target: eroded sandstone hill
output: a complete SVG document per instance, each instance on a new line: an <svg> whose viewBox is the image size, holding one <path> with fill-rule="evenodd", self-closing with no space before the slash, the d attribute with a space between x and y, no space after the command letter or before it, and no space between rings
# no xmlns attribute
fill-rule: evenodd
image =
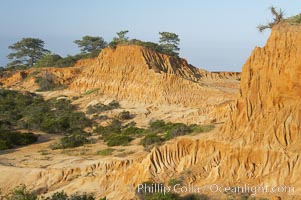
<svg viewBox="0 0 301 200"><path fill-rule="evenodd" d="M227 133L222 136L228 140L239 142L240 145L260 145L270 149L285 149L300 152L301 148L301 133L300 131L301 117L301 30L300 26L291 26L286 24L282 24L274 28L270 37L266 45L262 48L257 47L247 61L243 68L240 89L240 93L236 104L231 113L229 120L222 130Z"/></svg>
<svg viewBox="0 0 301 200"><path fill-rule="evenodd" d="M114 96L118 99L128 99L131 101L138 101L148 103L159 103L178 104L186 106L191 106L204 107L212 105L217 105L233 98L232 93L216 87L206 87L206 82L210 79L220 79L219 74L213 74L207 71L196 68L188 64L186 60L173 57L155 52L144 47L134 46L119 46L115 49L109 48L104 49L96 59L90 60L83 60L75 65L84 67L82 73L70 86L71 89L79 89L84 91L90 89L99 88L102 93L110 96ZM237 77L232 77L228 75L234 82Z"/></svg>
<svg viewBox="0 0 301 200"><path fill-rule="evenodd" d="M170 56L156 52L145 47L132 45L122 45L115 48L104 48L97 58L89 59L79 60L74 67L66 68L33 68L28 70L20 71L11 74L7 73L0 77L0 85L6 88L29 90L33 91L39 89L39 85L36 79L44 79L49 76L58 85L63 85L68 91L72 91L74 95L80 96L88 91L97 90L99 94L107 96L114 99L127 101L130 103L142 103L146 105L173 105L197 109L197 111L191 115L199 117L200 121L195 119L192 123L198 122L223 121L227 115L228 111L228 104L234 101L236 92L238 91L240 73L232 72L211 72L197 68L191 65L184 59Z"/></svg>
<svg viewBox="0 0 301 200"><path fill-rule="evenodd" d="M240 91L236 105L232 106L230 117L222 129L214 134L210 133L195 137L184 137L173 140L162 146L152 149L150 153L132 158L93 160L82 162L73 162L63 165L47 166L47 168L25 168L6 166L1 166L1 171L3 175L0 180L0 184L4 190L24 182L29 188L44 192L48 194L58 191L64 190L69 193L76 191L83 192L93 192L98 197L106 196L110 199L133 199L135 195L134 189L140 183L147 181L163 182L167 183L170 178L182 178L184 184L193 184L198 187L214 183L226 186L242 186L246 184L253 186L260 184L267 186L289 186L294 188L293 193L285 192L281 193L273 192L260 194L261 196L270 198L276 196L282 197L282 199L297 199L301 198L300 123L301 111L300 107L301 93L300 77L301 65L300 55L301 49L301 27L282 24L273 29L271 36L264 47L255 49L243 68ZM110 79L100 80L102 73L97 72L101 66L108 73L115 70L107 66L98 58L91 62L91 67L84 70L85 78L80 78L72 83L71 87L83 87L92 88L98 86L102 86L103 82L110 83L107 90L115 90L115 94L122 96L122 92L117 92L126 86L121 79L116 83ZM159 72L165 68L156 69L151 77L162 76L170 76L179 73L184 74L193 69L173 71L169 74ZM109 54L119 53L116 49L104 51L100 58ZM125 66L120 73L124 73L131 70L140 70ZM185 75L184 84L187 79L194 80L198 78L192 75ZM112 67L116 60L112 59L108 61ZM91 78L92 74L99 73L98 78ZM132 58L125 56L124 61ZM220 198L222 194L213 194ZM118 84L122 85L118 91ZM133 84L132 88L139 87ZM212 195L208 189L207 194ZM151 99L156 97L151 94ZM195 70L192 74L198 74ZM192 89L199 86L191 86ZM19 177L26 177L24 180ZM87 80L90 76L91 80Z"/></svg>
<svg viewBox="0 0 301 200"><path fill-rule="evenodd" d="M262 48L257 47L253 52L243 68L240 91L237 103L232 109L229 119L219 132L213 135L202 136L199 140L183 138L152 150L150 154L145 158L122 167L122 170L113 170L102 183L107 184L114 183L114 189L107 188L108 196L124 195L125 199L134 198L124 185L129 185L135 188L139 182L150 180L164 183L172 177L184 177L186 184L194 184L200 186L216 183L221 185L236 186L247 184L254 186L262 185L271 187L278 186L293 187L294 191L262 193L258 195L271 198L276 196L285 199L300 199L301 193L301 183L300 174L301 168L300 153L301 93L301 62L300 58L301 46L301 27L282 24L273 28L272 33L266 45ZM117 182L112 181L118 177L123 177Z"/></svg>

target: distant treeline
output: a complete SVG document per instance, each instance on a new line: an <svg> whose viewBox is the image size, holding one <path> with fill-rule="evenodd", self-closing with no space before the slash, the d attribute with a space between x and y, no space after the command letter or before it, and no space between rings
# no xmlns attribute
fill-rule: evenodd
<svg viewBox="0 0 301 200"><path fill-rule="evenodd" d="M75 40L74 43L77 44L80 49L80 53L72 56L70 55L63 57L44 48L45 42L38 38L24 38L8 47L12 51L7 57L12 61L7 64L6 68L11 69L25 69L31 67L69 67L74 65L76 61L80 59L97 57L101 50L106 47L115 48L119 45L138 45L146 47L151 49L157 52L177 57L179 55L178 51L180 50L179 45L180 40L178 35L174 33L166 32L159 32L160 37L159 39L159 43L149 42L142 41L137 39L129 39L127 35L129 31L125 30L116 33L117 35L110 43L106 42L102 37L98 36L85 36L79 40Z"/></svg>

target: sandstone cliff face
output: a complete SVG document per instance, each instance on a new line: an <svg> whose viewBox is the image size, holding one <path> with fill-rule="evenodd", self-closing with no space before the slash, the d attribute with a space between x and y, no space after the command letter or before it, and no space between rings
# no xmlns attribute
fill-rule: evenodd
<svg viewBox="0 0 301 200"><path fill-rule="evenodd" d="M247 61L243 68L241 80L240 93L236 104L231 113L228 123L224 126L223 130L227 133L225 139L233 141L237 141L240 145L262 145L269 149L274 148L287 149L300 151L301 145L300 127L301 117L301 61L300 57L301 47L301 30L300 26L290 26L283 24L274 28L270 37L266 45L262 48L257 47Z"/></svg>
<svg viewBox="0 0 301 200"><path fill-rule="evenodd" d="M36 77L45 77L46 71L54 80L58 84L68 86L67 90L71 91L78 96L89 90L98 89L99 93L114 99L127 101L130 103L141 103L147 105L174 105L196 109L198 109L196 116L202 120L193 120L202 122L219 121L223 121L229 110L228 104L235 99L235 94L238 90L239 79L240 73L224 72L218 72L212 73L205 70L199 69L187 63L186 59L177 58L155 52L147 48L133 45L127 45L125 46L118 46L114 49L110 48L103 49L99 56L93 59L89 59L79 60L74 67L66 68L42 68L19 71L11 76L0 78L0 83L3 87L15 89L29 90L33 91L39 89L39 85L36 82Z"/></svg>
<svg viewBox="0 0 301 200"><path fill-rule="evenodd" d="M274 28L270 38L265 47L255 49L243 68L240 93L236 104L232 108L230 117L220 132L207 138L203 137L198 140L180 138L159 148L154 148L145 158L134 161L126 161L130 164L110 171L106 171L106 178L97 178L102 185L113 185L113 188L106 188L103 194L114 198L122 196L125 200L133 198L134 193L128 191L128 186L133 189L141 182L151 180L166 183L171 177L184 176L186 183L192 183L201 186L206 184L217 183L231 185L250 184L254 186L261 184L272 186L283 185L295 187L295 192L291 197L287 194L267 194L268 196L279 195L286 199L294 198L298 199L301 194L300 188L301 184L299 172L301 171L300 152L300 114L301 87L300 83L301 61L299 57L301 50L301 28L282 25ZM111 166L116 166L113 161ZM190 174L185 173L190 169ZM67 183L66 190L70 187Z"/></svg>
<svg viewBox="0 0 301 200"><path fill-rule="evenodd" d="M95 60L86 60L77 63L77 66L83 66L84 68L81 76L72 83L70 89L84 91L90 89L99 88L104 95L114 96L119 99L127 99L131 101L137 101L147 103L155 103L160 104L164 103L171 104L178 104L186 106L203 107L213 105L217 105L233 98L232 92L226 92L216 88L210 87L205 87L200 84L201 77L206 77L210 72L198 69L188 64L186 60L176 58L162 54L157 53L141 46L119 46L115 49L105 48Z"/></svg>
<svg viewBox="0 0 301 200"><path fill-rule="evenodd" d="M71 193L75 191L95 192L97 196L106 196L110 199L132 199L134 195L134 189L139 183L150 180L167 183L170 178L183 176L186 184L194 184L200 186L215 183L233 186L238 185L250 184L254 186L261 184L272 186L286 185L295 187L295 191L293 195L272 193L267 196L283 196L283 199L300 199L301 191L300 133L301 67L301 61L299 56L301 51L301 28L284 24L274 28L270 38L265 47L255 49L243 68L240 90L237 103L231 106L230 118L220 131L214 134L209 133L196 139L184 137L175 139L164 145L153 149L148 155L144 155L131 159L127 158L123 159L92 161L86 165L69 167L64 169L52 167L45 169L24 169L8 167L2 167L1 170L4 174L0 180L0 186L9 183L6 187L10 187L17 182L8 182L16 179L18 184L24 182L32 188L47 191L48 193L63 190ZM93 66L84 70L85 79L78 78L71 86L88 88L99 87L109 94L109 89L118 96L123 97L121 90L130 87L139 95L141 86L134 81L128 85L122 77L126 77L130 80L136 80L135 73L138 77L140 68L134 68L129 65L114 65L118 56L114 57L114 53L118 54L118 49L104 51L97 59L88 61ZM179 73L185 74L190 70L188 65L186 70L176 70L168 69L169 74L161 73L165 68L151 68L152 73L140 80L150 92L149 100L169 98L156 95L152 83L145 85L150 80L160 80L157 85L168 83L172 85L172 80L176 80L193 89L198 88L199 84L184 83L190 79L198 78L189 73L184 80L178 80L172 75ZM129 51L129 55L139 52L139 56L123 56L123 63L134 58L130 63L137 62L142 67L149 67L145 58L141 59L141 51ZM23 181L17 178L26 175L32 177ZM178 95L185 94L189 94L179 89ZM119 71L109 66L118 66ZM193 102L189 99L182 101L188 103ZM127 72L131 70L137 72L132 74ZM109 58L103 59L106 55L111 54ZM166 94L171 91L166 87ZM110 65L103 63L105 59ZM168 100L173 102L175 98ZM114 78L111 74L115 74ZM195 96L191 98L199 98Z"/></svg>

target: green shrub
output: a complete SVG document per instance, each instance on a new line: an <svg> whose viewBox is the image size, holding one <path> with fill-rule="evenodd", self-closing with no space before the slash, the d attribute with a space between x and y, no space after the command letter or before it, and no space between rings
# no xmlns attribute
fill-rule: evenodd
<svg viewBox="0 0 301 200"><path fill-rule="evenodd" d="M71 200L94 200L95 199L93 195L91 194L84 194L78 195L80 194L73 194L75 195L70 195L72 196L68 199Z"/></svg>
<svg viewBox="0 0 301 200"><path fill-rule="evenodd" d="M110 145L114 144L113 140L118 139L125 136L137 137L145 135L145 137L139 143L145 147L149 147L155 144L160 144L165 141L176 137L189 134L193 132L204 132L212 130L215 127L212 125L201 126L195 125L191 125L189 126L182 123L175 123L167 122L167 123L162 120L151 121L148 128L146 129L135 127L135 124L128 124L123 127L119 120L114 119L109 126L98 126L95 130L96 133L101 134L103 140L108 143L110 140Z"/></svg>
<svg viewBox="0 0 301 200"><path fill-rule="evenodd" d="M116 109L120 107L119 103L117 101L113 101L108 104L109 105L99 104L91 105L87 107L86 113L90 115L93 114L102 112L110 110Z"/></svg>
<svg viewBox="0 0 301 200"><path fill-rule="evenodd" d="M177 184L182 184L183 181L179 179L173 178L172 178L168 181L168 185L171 186L175 186Z"/></svg>
<svg viewBox="0 0 301 200"><path fill-rule="evenodd" d="M98 155L107 156L107 155L111 155L114 151L114 149L110 148L106 148L108 149L104 149L97 152Z"/></svg>
<svg viewBox="0 0 301 200"><path fill-rule="evenodd" d="M137 45L145 47L157 52L162 53L163 53L163 50L159 44L152 42L147 42L135 39L133 39L129 41L128 44L133 45Z"/></svg>
<svg viewBox="0 0 301 200"><path fill-rule="evenodd" d="M114 100L112 101L108 104L108 105L110 109L110 110L120 108L120 105L118 101Z"/></svg>
<svg viewBox="0 0 301 200"><path fill-rule="evenodd" d="M85 117L85 114L81 112L75 112L75 106L71 104L70 100L53 98L46 101L39 95L34 94L30 93L24 93L8 90L0 89L0 127L5 128L5 130L16 129L20 129L39 130L44 131L48 133L70 133L78 129L83 129L91 125L91 121Z"/></svg>
<svg viewBox="0 0 301 200"><path fill-rule="evenodd" d="M118 114L118 119L123 120L127 120L132 119L132 117L129 111L122 111L122 112Z"/></svg>
<svg viewBox="0 0 301 200"><path fill-rule="evenodd" d="M192 132L192 130L189 126L182 124L177 124L170 127L169 128L169 129L166 135L166 139L171 139L175 137L186 135Z"/></svg>
<svg viewBox="0 0 301 200"><path fill-rule="evenodd" d="M295 24L300 24L301 22L301 14L295 16L293 16L285 20L286 21L289 23L294 25Z"/></svg>
<svg viewBox="0 0 301 200"><path fill-rule="evenodd" d="M178 200L181 198L176 194L172 193L168 193L164 194L165 193L156 192L158 193L149 193L146 195L145 196L143 199L146 200Z"/></svg>
<svg viewBox="0 0 301 200"><path fill-rule="evenodd" d="M21 186L14 188L5 198L8 200L35 200L37 199L37 195L32 192L28 191L26 187L27 186L22 185Z"/></svg>
<svg viewBox="0 0 301 200"><path fill-rule="evenodd" d="M140 136L144 134L145 130L145 129L140 128L132 126L131 126L127 127L127 128L123 130L123 134L127 135L136 136Z"/></svg>
<svg viewBox="0 0 301 200"><path fill-rule="evenodd" d="M132 137L125 135L115 134L117 135L114 135L108 138L107 143L108 146L115 146L128 145L133 139Z"/></svg>
<svg viewBox="0 0 301 200"><path fill-rule="evenodd" d="M149 124L148 130L153 133L156 133L165 131L165 129L166 123L162 120L154 120L156 121L151 121Z"/></svg>
<svg viewBox="0 0 301 200"><path fill-rule="evenodd" d="M125 129L129 127L135 127L136 126L136 122L134 121L132 121L128 123L123 126L124 130Z"/></svg>
<svg viewBox="0 0 301 200"><path fill-rule="evenodd" d="M181 200L210 200L210 199L207 195L203 194L188 194L181 198Z"/></svg>
<svg viewBox="0 0 301 200"><path fill-rule="evenodd" d="M111 135L112 134L117 134L121 133L121 129L122 127L121 122L115 119L111 122L111 124L105 127L103 126L98 126L95 130L96 133L101 134L104 138L105 139Z"/></svg>
<svg viewBox="0 0 301 200"><path fill-rule="evenodd" d="M178 136L188 134L186 133L191 133L192 131L190 127L182 123L175 123L167 122L167 123L162 120L157 120L149 123L148 131L152 133L166 133L168 139Z"/></svg>
<svg viewBox="0 0 301 200"><path fill-rule="evenodd" d="M193 131L194 132L198 133L198 132L202 133L203 132L208 132L214 129L215 127L215 126L210 124L208 125L198 125L192 124L194 125L190 125L190 126Z"/></svg>
<svg viewBox="0 0 301 200"><path fill-rule="evenodd" d="M90 115L93 114L102 112L107 110L107 106L103 104L98 104L94 105L90 105L87 107L86 114Z"/></svg>
<svg viewBox="0 0 301 200"><path fill-rule="evenodd" d="M100 90L100 88L96 88L89 90L85 92L85 95L87 95L91 94Z"/></svg>
<svg viewBox="0 0 301 200"><path fill-rule="evenodd" d="M35 67L72 67L78 60L83 59L94 58L98 56L101 50L95 50L90 53L85 53L77 54L73 56L69 55L65 57L61 57L60 55L54 54L49 54L45 55L39 59L35 65ZM20 67L24 68L24 67L20 65Z"/></svg>
<svg viewBox="0 0 301 200"><path fill-rule="evenodd" d="M46 199L47 200L68 200L68 195L63 191L59 192L57 192L52 195L51 197Z"/></svg>
<svg viewBox="0 0 301 200"><path fill-rule="evenodd" d="M159 144L164 140L161 137L153 133L146 135L141 141L140 143L145 147L155 144Z"/></svg>
<svg viewBox="0 0 301 200"><path fill-rule="evenodd" d="M38 92L39 91L44 91L61 90L67 88L67 86L65 85L60 84L56 83L52 75L48 74L49 75L35 77L35 81L39 86Z"/></svg>
<svg viewBox="0 0 301 200"><path fill-rule="evenodd" d="M113 41L108 45L112 48L116 48L116 46L121 45L136 45L145 47L156 52L168 55L174 56L178 56L179 55L175 52L166 48L167 45L160 45L156 43L152 42L142 41L137 39L133 39L131 40L125 41L121 43L115 42L117 41ZM170 45L167 46L170 47Z"/></svg>
<svg viewBox="0 0 301 200"><path fill-rule="evenodd" d="M0 130L0 150L2 150L17 147L15 146L26 145L31 144L36 142L38 140L38 136L32 133L27 133L11 132L7 130Z"/></svg>
<svg viewBox="0 0 301 200"><path fill-rule="evenodd" d="M68 55L68 56L59 60L55 63L55 67L71 67L75 64L78 59L73 56Z"/></svg>
<svg viewBox="0 0 301 200"><path fill-rule="evenodd" d="M9 194L4 197L7 200L37 200L38 198L36 194L27 190L25 185L21 185L21 186L14 188ZM94 195L92 194L74 194L70 196L69 196L63 191L59 192L57 192L52 195L51 197L48 197L44 200L95 200ZM103 198L104 200L107 198Z"/></svg>
<svg viewBox="0 0 301 200"><path fill-rule="evenodd" d="M91 143L91 140L88 139L88 134L86 133L80 132L76 132L69 135L62 137L58 143L50 147L53 149L59 149L72 148L81 146L85 144Z"/></svg>
<svg viewBox="0 0 301 200"><path fill-rule="evenodd" d="M99 53L100 55L101 49L96 49L89 53L84 53L78 54L74 56L73 56L76 60L85 59L94 58L98 57Z"/></svg>
<svg viewBox="0 0 301 200"><path fill-rule="evenodd" d="M47 54L43 56L36 62L35 67L52 67L56 66L57 62L63 58L59 55L55 54Z"/></svg>
<svg viewBox="0 0 301 200"><path fill-rule="evenodd" d="M109 119L109 117L105 115L94 115L92 118L92 120L105 120Z"/></svg>

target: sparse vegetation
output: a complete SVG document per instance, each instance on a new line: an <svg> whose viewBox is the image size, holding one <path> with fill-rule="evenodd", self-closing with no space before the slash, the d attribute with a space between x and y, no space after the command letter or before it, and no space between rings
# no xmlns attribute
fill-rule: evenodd
<svg viewBox="0 0 301 200"><path fill-rule="evenodd" d="M98 120L106 120L110 118L106 115L93 115L92 119L93 121Z"/></svg>
<svg viewBox="0 0 301 200"><path fill-rule="evenodd" d="M38 130L50 133L73 134L79 132L83 132L83 129L91 125L91 121L85 117L84 113L79 112L75 112L75 106L72 105L69 100L52 98L46 101L40 96L32 93L24 93L8 90L0 89L0 128L2 136L1 137L1 149L12 148L18 145L23 145L32 143L37 140L37 136L31 133L18 133L17 129Z"/></svg>
<svg viewBox="0 0 301 200"><path fill-rule="evenodd" d="M182 123L175 123L167 122L167 123L162 120L156 120L149 123L149 127L146 129L139 128L134 125L136 124L130 124L123 126L121 122L117 119L113 119L113 121L107 126L98 126L95 130L96 133L100 134L102 139L110 146L125 145L135 138L139 137L144 136L139 143L145 147L149 147L156 144L160 144L165 141L169 140L176 137L193 133L207 132L213 129L215 127L212 125L207 125L203 126L195 125L186 125Z"/></svg>
<svg viewBox="0 0 301 200"><path fill-rule="evenodd" d="M111 122L111 124L107 126L98 126L95 130L96 133L101 134L104 140L106 141L106 138L110 137L110 135L115 134L120 134L121 132L122 125L120 121L115 119Z"/></svg>
<svg viewBox="0 0 301 200"><path fill-rule="evenodd" d="M166 133L166 139L170 139L180 136L186 135L193 132L193 131L190 126L188 126L184 124L179 123L177 124L176 124L169 128Z"/></svg>
<svg viewBox="0 0 301 200"><path fill-rule="evenodd" d="M168 181L168 185L171 186L175 186L177 184L182 184L183 181L179 179L173 178L172 178Z"/></svg>
<svg viewBox="0 0 301 200"><path fill-rule="evenodd" d="M120 108L120 104L116 101L114 100L107 105L99 103L100 104L91 105L87 107L86 113L90 115L92 114L99 113L106 111L115 109Z"/></svg>
<svg viewBox="0 0 301 200"><path fill-rule="evenodd" d="M121 120L128 120L132 118L132 117L129 111L122 111L122 112L118 114L118 118Z"/></svg>
<svg viewBox="0 0 301 200"><path fill-rule="evenodd" d="M51 148L54 149L61 149L72 148L82 146L82 145L91 143L91 140L88 139L88 135L89 137L90 135L84 132L78 131L75 132L70 134L69 134L60 139L61 140L57 143L52 145Z"/></svg>
<svg viewBox="0 0 301 200"><path fill-rule="evenodd" d="M151 134L148 134L142 139L140 143L145 147L155 144L159 144L163 142L165 140L160 136L158 136L158 135L154 133L149 133Z"/></svg>
<svg viewBox="0 0 301 200"><path fill-rule="evenodd" d="M21 185L21 186L15 188L4 198L7 200L35 200L37 199L37 195L35 193L31 192L27 189L25 185Z"/></svg>
<svg viewBox="0 0 301 200"><path fill-rule="evenodd" d="M79 194L75 193L75 194L69 196L63 191L54 193L52 196L46 198L40 197L42 198L38 198L37 194L34 192L28 190L25 185L21 185L21 186L14 188L9 194L4 197L4 199L9 200L36 200L40 199L51 200L95 200L95 198L93 194L89 194L83 193L85 194ZM102 198L105 199L107 198Z"/></svg>
<svg viewBox="0 0 301 200"><path fill-rule="evenodd" d="M83 56L79 56L75 55L76 56L67 55L67 56L57 61L53 67L72 67L76 62L77 61L81 59L82 57Z"/></svg>
<svg viewBox="0 0 301 200"><path fill-rule="evenodd" d="M95 130L96 133L100 134L102 139L106 142L108 146L115 146L126 145L130 142L136 137L143 135L144 131L144 129L139 128L131 126L125 127L123 127L120 121L116 119L113 119L109 126L98 126Z"/></svg>
<svg viewBox="0 0 301 200"><path fill-rule="evenodd" d="M136 152L132 151L128 151L126 152L122 152L116 155L118 157L125 157Z"/></svg>
<svg viewBox="0 0 301 200"><path fill-rule="evenodd" d="M234 193L230 191L231 192L225 193L225 194L227 198L227 199L238 200L253 200L257 199L255 197L250 194L252 193L238 193L236 192Z"/></svg>
<svg viewBox="0 0 301 200"><path fill-rule="evenodd" d="M44 149L42 150L37 151L42 155L48 155L51 154L47 151L49 150Z"/></svg>
<svg viewBox="0 0 301 200"><path fill-rule="evenodd" d="M57 192L52 195L51 197L46 199L47 200L68 200L68 195L63 191L59 192Z"/></svg>
<svg viewBox="0 0 301 200"><path fill-rule="evenodd" d="M56 54L53 54L49 53L44 55L36 62L35 67L52 67L57 66L57 63L62 59L63 59L60 55Z"/></svg>
<svg viewBox="0 0 301 200"><path fill-rule="evenodd" d="M17 146L24 145L26 145L34 143L38 140L38 136L32 133L27 133L11 132L7 130L1 130L0 128L0 150L3 150L13 148Z"/></svg>
<svg viewBox="0 0 301 200"><path fill-rule="evenodd" d="M8 64L9 70L26 69L29 67L72 67L78 60L83 59L94 58L98 56L102 49L108 46L115 49L119 45L136 45L143 46L159 53L170 55L178 58L179 44L180 40L178 35L174 33L168 32L159 32L160 38L159 44L153 42L143 41L136 39L130 39L127 35L129 31L124 29L123 31L117 32L117 36L107 45L103 38L98 36L83 36L81 40L75 40L74 43L77 44L81 51L81 53L74 55L68 55L64 57L54 53L52 53L48 50L44 48L44 41L40 39L36 38L24 38L10 46L9 47L13 52L6 56L13 61Z"/></svg>
<svg viewBox="0 0 301 200"><path fill-rule="evenodd" d="M210 199L207 195L203 194L188 194L181 198L181 200L210 200Z"/></svg>
<svg viewBox="0 0 301 200"><path fill-rule="evenodd" d="M117 134L112 136L107 139L107 145L110 146L121 146L128 145L133 139L132 137L125 135L119 134Z"/></svg>
<svg viewBox="0 0 301 200"><path fill-rule="evenodd" d="M56 83L54 77L46 71L45 70L45 74L40 76L35 77L35 81L39 86L38 92L39 91L48 91L64 89L68 86Z"/></svg>
<svg viewBox="0 0 301 200"><path fill-rule="evenodd" d="M257 27L260 32L262 32L267 29L271 29L276 25L283 21L284 21L284 11L280 9L277 12L277 10L273 5L272 7L271 5L270 10L274 18L272 19L274 20L265 25L260 25Z"/></svg>
<svg viewBox="0 0 301 200"><path fill-rule="evenodd" d="M93 88L95 89L87 90L85 93L85 95L87 95L91 94L100 90L100 88Z"/></svg>
<svg viewBox="0 0 301 200"><path fill-rule="evenodd" d="M173 56L178 57L179 53L177 52L181 49L178 46L180 41L179 37L177 34L169 32L159 32L160 38L159 44L152 42L147 42L136 39L131 39L131 40L125 35L127 35L129 31L128 30L124 30L124 31L117 32L117 37L113 37L113 41L110 42L108 46L112 48L116 48L119 45L137 45L145 47L150 49L159 53L165 54Z"/></svg>
<svg viewBox="0 0 301 200"><path fill-rule="evenodd" d="M94 195L90 194L75 194L71 195L68 199L69 200L95 200Z"/></svg>
<svg viewBox="0 0 301 200"><path fill-rule="evenodd" d="M194 125L190 125L190 128L194 131L192 132L200 133L204 132L208 132L214 129L216 127L212 124L211 124L200 126L201 125L192 124Z"/></svg>
<svg viewBox="0 0 301 200"><path fill-rule="evenodd" d="M145 129L139 128L134 126L130 126L124 129L123 130L123 134L132 136L136 136L138 137L143 135L145 131Z"/></svg>
<svg viewBox="0 0 301 200"><path fill-rule="evenodd" d="M110 155L116 150L111 148L106 148L108 149L105 149L97 151L97 155L105 156Z"/></svg>
<svg viewBox="0 0 301 200"><path fill-rule="evenodd" d="M129 38L126 36L129 31L127 30L123 30L121 31L116 33L117 37L112 38L114 39L109 43L109 45L111 48L115 48L118 45L123 44L127 44Z"/></svg>
<svg viewBox="0 0 301 200"><path fill-rule="evenodd" d="M141 144L145 147L147 147L156 144L160 144L163 142L179 136L188 135L186 134L196 133L207 132L213 129L215 125L207 125L203 126L192 124L194 125L189 125L189 126L182 123L175 123L167 122L167 123L162 120L156 120L149 123L149 127L148 128L145 132L147 135L141 140Z"/></svg>
<svg viewBox="0 0 301 200"><path fill-rule="evenodd" d="M301 24L301 14L298 14L298 15L290 17L291 18L286 19L286 21L292 25Z"/></svg>

